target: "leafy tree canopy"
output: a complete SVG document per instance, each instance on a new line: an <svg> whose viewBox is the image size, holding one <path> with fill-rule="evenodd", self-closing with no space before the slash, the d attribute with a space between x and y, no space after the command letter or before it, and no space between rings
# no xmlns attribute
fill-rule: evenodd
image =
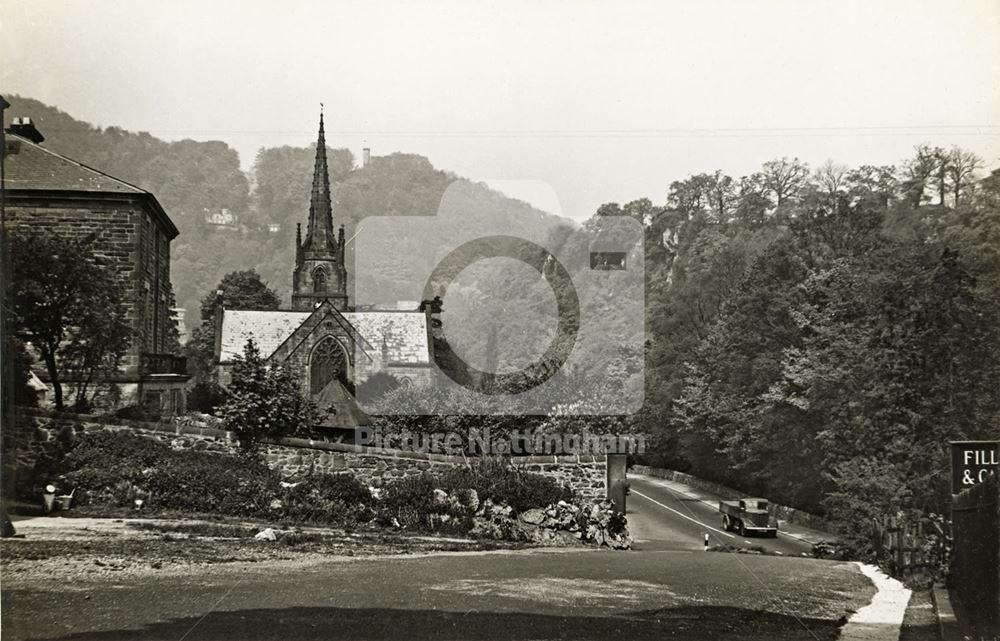
<svg viewBox="0 0 1000 641"><path fill-rule="evenodd" d="M75 387L75 403L78 409L86 409L89 387L100 375L115 372L132 339L130 326L125 316L123 290L111 269L95 263L86 243L48 234L17 232L9 238L11 257L11 308L12 332L33 346L46 368L54 393L54 403L59 410L64 409L63 381L72 380Z"/></svg>

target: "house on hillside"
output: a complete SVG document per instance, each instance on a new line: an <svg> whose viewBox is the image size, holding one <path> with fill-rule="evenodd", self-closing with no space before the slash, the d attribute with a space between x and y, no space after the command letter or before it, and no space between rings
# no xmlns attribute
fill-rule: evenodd
<svg viewBox="0 0 1000 641"><path fill-rule="evenodd" d="M188 380L185 358L166 353L174 315L169 305L170 281L170 243L178 234L178 230L152 193L43 147L44 137L28 118L16 118L5 132L4 169L5 214L9 230L24 228L32 232L74 238L93 237L92 247L95 257L112 268L125 289L127 317L132 327L133 336L129 350L117 374L104 384L117 384L121 394L121 404L141 403L164 414L182 413L186 406L185 384ZM36 372L46 383L48 375L43 369Z"/></svg>
<svg viewBox="0 0 1000 641"><path fill-rule="evenodd" d="M435 310L420 311L415 301L405 309L355 311L349 303L345 260L346 244L343 224L335 234L327 164L324 126L321 114L306 235L303 240L301 224L297 227L293 275L292 309L272 311L231 310L217 308L215 320L215 353L219 383L224 386L230 383L234 359L242 354L248 340L252 338L267 361L289 364L299 377L303 393L312 397L326 416L324 424L329 427L352 428L367 421L354 399L353 389L376 372L388 372L404 385L429 383L434 357L432 327L439 325Z"/></svg>
<svg viewBox="0 0 1000 641"><path fill-rule="evenodd" d="M206 223L217 226L228 227L236 227L239 221L239 217L227 208L213 209L204 208L204 219Z"/></svg>

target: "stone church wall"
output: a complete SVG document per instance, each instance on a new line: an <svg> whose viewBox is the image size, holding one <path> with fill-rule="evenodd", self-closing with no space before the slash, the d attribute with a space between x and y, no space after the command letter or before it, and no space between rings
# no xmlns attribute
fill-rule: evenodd
<svg viewBox="0 0 1000 641"><path fill-rule="evenodd" d="M313 472L330 474L349 472L364 483L376 487L406 477L468 464L468 459L463 457L385 449L293 438L264 442L262 448L267 464L288 479ZM22 409L18 425L18 437L14 448L6 453L9 463L19 470L19 478L29 473L38 458L71 435L97 431L128 432L165 443L178 450L199 450L232 454L238 451L237 442L232 432L186 425L181 422L152 423L120 420L112 425L86 415L62 414ZM606 456L529 456L512 458L512 463L525 471L549 477L572 488L579 498L602 499L606 497Z"/></svg>

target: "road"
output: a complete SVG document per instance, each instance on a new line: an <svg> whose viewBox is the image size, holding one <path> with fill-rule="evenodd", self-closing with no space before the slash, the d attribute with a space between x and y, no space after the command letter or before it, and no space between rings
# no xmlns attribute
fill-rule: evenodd
<svg viewBox="0 0 1000 641"><path fill-rule="evenodd" d="M780 532L774 539L761 536L741 537L736 533L723 530L717 506L717 498L680 484L644 476L629 474L631 492L627 500L627 515L637 550L695 550L704 548L704 536L708 533L710 545L757 546L786 555L798 556L811 553L811 543L788 532Z"/></svg>
<svg viewBox="0 0 1000 641"><path fill-rule="evenodd" d="M813 560L704 552L531 551L496 553L461 553L414 557L332 559L310 564L231 564L194 569L187 574L166 573L116 578L79 576L70 581L4 586L2 602L4 639L60 639L64 641L211 640L291 639L302 640L472 639L476 640L569 639L808 640L833 641L846 613L867 604L875 590L854 565Z"/></svg>
<svg viewBox="0 0 1000 641"><path fill-rule="evenodd" d="M254 563L238 562L144 570L136 574L57 573L42 575L4 571L1 602L3 639L43 639L67 641L209 641L268 639L363 640L414 639L485 640L562 639L834 641L849 614L868 604L876 590L855 564L815 560L799 556L809 545L787 537L751 541L784 551L784 557L703 551L703 533L734 543L715 528L719 520L710 508L684 495L684 488L654 479L633 478L628 517L638 539L633 551L581 550L537 550L370 557L319 557Z"/></svg>

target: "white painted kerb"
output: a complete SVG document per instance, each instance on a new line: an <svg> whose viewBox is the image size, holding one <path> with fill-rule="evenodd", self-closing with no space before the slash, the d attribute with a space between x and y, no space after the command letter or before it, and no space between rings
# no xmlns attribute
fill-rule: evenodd
<svg viewBox="0 0 1000 641"><path fill-rule="evenodd" d="M911 593L901 582L882 573L877 567L867 564L857 563L861 572L871 580L877 590L870 603L853 614L841 630L839 641L898 641L900 630Z"/></svg>

